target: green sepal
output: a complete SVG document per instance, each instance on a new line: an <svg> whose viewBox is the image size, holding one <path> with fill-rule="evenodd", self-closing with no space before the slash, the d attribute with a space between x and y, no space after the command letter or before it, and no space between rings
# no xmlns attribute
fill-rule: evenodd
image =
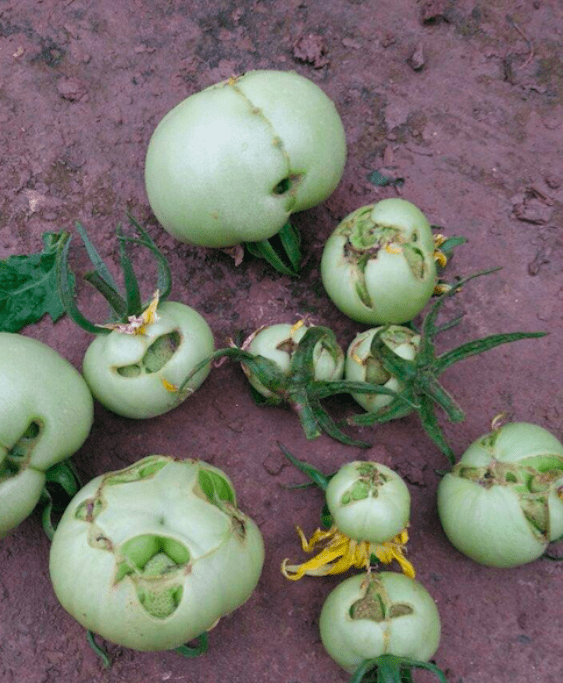
<svg viewBox="0 0 563 683"><path fill-rule="evenodd" d="M204 654L208 651L208 633L204 632L195 639L193 640L197 641L197 645L193 646L186 644L178 647L174 649L175 652L187 658L193 658L198 657Z"/></svg>
<svg viewBox="0 0 563 683"><path fill-rule="evenodd" d="M72 238L69 234L63 246L57 257L57 285L60 297L66 312L73 321L82 328L91 333L97 334L102 333L109 333L109 331L96 325L86 318L77 307L75 299L74 282L74 276L68 265L68 252Z"/></svg>
<svg viewBox="0 0 563 683"><path fill-rule="evenodd" d="M76 471L69 460L51 466L45 473L46 479L38 506L41 508L42 525L45 533L50 541L53 538L56 528L53 517L54 513L60 516L76 493L79 491L81 484Z"/></svg>
<svg viewBox="0 0 563 683"><path fill-rule="evenodd" d="M300 234L298 230L288 222L287 222L275 237L279 238L280 250L278 251L272 242L272 238L255 242L249 242L245 243L246 249L254 256L266 260L274 269L283 274L293 277L299 275L299 269L302 258L300 244Z"/></svg>
<svg viewBox="0 0 563 683"><path fill-rule="evenodd" d="M279 447L283 453L293 466L303 473L316 485L325 492L331 478L334 474L327 476L325 475L312 465L300 460L290 453L290 451L282 444L278 442Z"/></svg>
<svg viewBox="0 0 563 683"><path fill-rule="evenodd" d="M463 411L452 396L438 381L437 377L454 364L469 357L477 355L503 344L526 339L545 337L545 332L523 332L495 334L465 343L436 357L434 340L438 334L458 324L461 320L461 315L446 324L437 325L437 316L446 300L452 297L466 284L475 278L493 273L500 269L496 268L479 272L458 281L456 286L441 295L432 306L423 321L420 332L421 338L420 345L414 360L404 359L393 352L384 342L381 336L386 327L374 335L371 346L372 355L379 358L385 371L396 378L403 388L389 405L371 413L366 413L348 418L348 424L365 425L386 422L408 413L409 406L418 412L424 430L431 439L447 457L451 464L455 464L455 456L445 437L436 415L436 407L440 407L445 413L448 420L453 423L462 422L465 416Z"/></svg>
<svg viewBox="0 0 563 683"><path fill-rule="evenodd" d="M80 223L76 223L76 228L81 238L94 269L84 274L84 279L96 289L107 301L112 311L111 322L126 323L131 316L139 316L145 307L142 303L138 281L127 248L130 244L138 245L148 249L155 259L158 273L157 288L160 302L165 301L171 290L171 274L169 266L165 258L158 249L150 236L131 215L128 215L129 221L140 236L136 238L124 235L120 225L115 229L119 244L120 263L123 274L125 292L121 293L104 261L89 238L85 229ZM111 330L104 326L95 324L83 315L76 304L76 296L74 288L74 275L68 264L68 253L71 239L70 235L57 257L57 284L60 297L67 313L75 323L87 331L96 334L108 334Z"/></svg>
<svg viewBox="0 0 563 683"><path fill-rule="evenodd" d="M86 635L88 643L96 655L101 659L103 667L106 669L110 668L112 664L112 661L106 649L102 646L97 643L95 639L96 635L91 631L87 629Z"/></svg>
<svg viewBox="0 0 563 683"><path fill-rule="evenodd" d="M425 669L435 674L441 683L447 683L445 675L436 665L430 662L425 662L406 657L388 654L372 659L364 660L355 671L349 683L412 683L412 670L417 669Z"/></svg>

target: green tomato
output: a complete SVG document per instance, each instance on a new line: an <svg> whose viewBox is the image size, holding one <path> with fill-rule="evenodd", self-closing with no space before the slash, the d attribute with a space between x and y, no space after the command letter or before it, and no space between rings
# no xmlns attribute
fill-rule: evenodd
<svg viewBox="0 0 563 683"><path fill-rule="evenodd" d="M458 550L480 564L497 567L512 567L534 561L544 553L549 543L563 536L563 446L551 433L537 425L526 423L509 423L480 438L471 445L451 471L443 477L438 488L438 510L441 522L447 537Z"/></svg>
<svg viewBox="0 0 563 683"><path fill-rule="evenodd" d="M83 364L84 376L94 396L108 409L122 416L141 419L157 416L175 408L198 388L209 374L210 366L205 367L194 375L184 387L184 381L195 367L214 351L213 335L205 319L194 309L182 303L166 301L158 306L156 321L146 325L143 334L131 334L114 329L110 334L97 336L87 350Z"/></svg>
<svg viewBox="0 0 563 683"><path fill-rule="evenodd" d="M50 555L50 574L55 593L63 607L87 629L114 643L142 651L167 650L177 648L212 628L220 618L232 612L250 597L260 577L264 558L263 540L257 525L237 508L235 493L231 481L220 469L196 460L176 460L166 456L152 455L125 469L97 477L84 487L69 504L54 535Z"/></svg>
<svg viewBox="0 0 563 683"><path fill-rule="evenodd" d="M149 143L145 171L146 190L151 208L164 229L181 241L202 246L222 248L270 238L282 228L291 214L317 205L330 196L341 179L346 157L346 143L342 123L333 103L316 84L293 72L258 70L219 83L187 98L168 113L158 125Z"/></svg>
<svg viewBox="0 0 563 683"><path fill-rule="evenodd" d="M340 583L328 596L321 610L319 626L322 643L330 656L347 671L354 672L364 660L377 658L387 654L415 659L424 662L429 660L438 648L441 629L439 614L434 600L420 583L402 574L389 572L354 575Z"/></svg>
<svg viewBox="0 0 563 683"><path fill-rule="evenodd" d="M376 333L383 328L379 327L359 333L349 346L347 351L345 367L345 380L358 381L376 384L400 393L404 388L401 382L385 370L380 358L371 353L371 343ZM380 334L383 342L400 357L409 360L414 360L420 345L420 335L408 328L401 326L391 325ZM393 396L382 394L352 394L353 398L368 412L375 412L388 405L393 401Z"/></svg>
<svg viewBox="0 0 563 683"><path fill-rule="evenodd" d="M361 323L381 325L389 323L401 324L412 320L424 307L432 295L437 279L437 274L434 256L435 246L430 225L423 213L413 204L403 199L391 198L357 209L343 220L326 242L321 261L322 282L329 297L337 307L350 318Z"/></svg>
<svg viewBox="0 0 563 683"><path fill-rule="evenodd" d="M395 537L408 526L410 515L410 494L404 481L398 474L388 467L378 463L366 461L353 461L342 466L330 480L326 489L326 502L334 523L338 530L350 538L360 542L383 543Z"/></svg>
<svg viewBox="0 0 563 683"><path fill-rule="evenodd" d="M289 376L291 369L291 362L300 341L310 326L306 325L276 324L260 328L250 336L243 346L244 350L254 355L263 357L273 362L284 375ZM342 378L344 367L344 353L338 345L328 346L321 340L315 346L313 354L314 380L336 380ZM272 398L275 394L264 386L243 363L242 366L251 384L258 393L267 398Z"/></svg>
<svg viewBox="0 0 563 683"><path fill-rule="evenodd" d="M93 419L93 399L86 383L78 371L55 351L41 342L19 334L0 333L0 539L12 530L30 514L38 502L46 480L45 473L49 468L74 454L82 446L90 431Z"/></svg>

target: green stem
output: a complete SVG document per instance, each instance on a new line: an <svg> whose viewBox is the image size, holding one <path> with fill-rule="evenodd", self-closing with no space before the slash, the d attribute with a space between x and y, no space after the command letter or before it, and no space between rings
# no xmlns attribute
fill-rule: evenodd
<svg viewBox="0 0 563 683"><path fill-rule="evenodd" d="M106 669L111 667L112 661L108 654L106 649L98 644L95 639L95 635L91 630L87 630L86 634L88 643L97 656L102 660L103 665Z"/></svg>

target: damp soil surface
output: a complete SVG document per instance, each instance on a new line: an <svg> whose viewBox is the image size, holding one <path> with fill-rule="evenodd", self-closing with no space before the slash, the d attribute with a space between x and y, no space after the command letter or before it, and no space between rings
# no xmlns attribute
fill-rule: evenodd
<svg viewBox="0 0 563 683"><path fill-rule="evenodd" d="M439 350L494 332L544 330L549 336L501 347L450 368L442 379L467 415L461 424L443 423L446 435L458 457L502 411L513 420L535 422L563 438L563 7L558 0L386 0L376 3L358 0L253 0L247 3L167 0L0 0L0 257L40 251L43 232L69 230L81 220L104 257L117 269L116 224L130 211L149 231L170 262L174 280L171 298L191 305L205 316L220 348L234 335L245 336L264 324L295 321L303 316L333 329L343 347L364 327L339 313L324 294L318 269L324 241L345 215L363 205L397 195L414 202L443 233L467 237L447 269L450 279L497 266L503 269L468 285L448 312L465 315L460 324L442 334ZM195 681L315 683L350 679L324 652L317 627L323 599L342 577L288 581L279 572L283 558L303 558L294 526L300 524L308 535L317 527L323 499L319 489L290 489L304 478L286 462L278 443L328 474L349 460L370 458L392 466L406 479L413 499L408 556L439 607L443 636L435 658L450 683L561 681L563 566L544 559L508 571L480 566L458 553L447 541L437 518L435 492L446 461L412 416L375 428L359 428L349 432L374 444L368 451L322 437L307 443L291 409L255 405L240 367L229 362L215 368L196 394L171 413L142 422L119 417L96 404L94 429L73 461L83 482L153 453L202 458L225 470L234 482L241 507L257 521L265 538L266 562L257 590L246 604L211 630L207 655L189 661L172 652L142 653L105 643L114 665L106 670L87 642L84 629L57 603L48 574L49 545L36 512L0 544L0 680L4 683L121 683ZM208 85L252 69L294 70L315 82L335 101L347 134L348 158L343 179L326 203L293 217L302 235L304 262L298 279L277 274L262 261L247 256L238 267L228 254L179 243L161 228L149 208L143 181L145 152L153 130L169 108ZM51 346L78 368L91 338L65 317L54 323L47 317L21 331ZM338 419L357 411L351 399L341 396L327 401L327 409ZM105 310L93 294L85 294L90 313L103 318ZM147 291L152 287L148 265L141 278ZM430 680L424 671L415 680Z"/></svg>

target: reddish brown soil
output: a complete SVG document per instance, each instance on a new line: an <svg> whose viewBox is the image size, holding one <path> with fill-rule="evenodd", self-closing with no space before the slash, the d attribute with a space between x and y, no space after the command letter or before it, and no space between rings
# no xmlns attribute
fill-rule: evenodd
<svg viewBox="0 0 563 683"><path fill-rule="evenodd" d="M39 250L43 231L71 229L75 220L84 222L103 254L117 263L114 228L128 210L145 222L172 264L175 299L191 304L207 317L219 347L238 329L247 334L262 324L291 321L309 312L317 323L330 325L345 346L361 328L338 313L324 295L318 276L323 242L347 212L400 191L371 184L367 178L374 169L405 180L399 194L417 204L435 225L468 238L451 265L451 276L499 265L504 270L468 286L456 305L465 315L463 323L443 336L444 348L469 338L498 331L548 330L549 337L501 348L452 368L443 378L468 415L460 426L444 425L457 454L488 429L492 417L505 410L516 420L536 422L563 438L563 236L563 7L558 0L421 0L322 0L230 2L163 0L0 0L0 257ZM323 599L339 579L286 581L278 569L284 557L299 557L294 524L314 530L322 500L320 491L290 491L283 486L301 479L284 464L277 442L327 472L358 456L384 460L409 481L413 504L409 557L439 606L444 633L436 658L451 683L561 681L563 567L546 559L509 571L481 567L451 548L440 528L435 508L436 472L447 463L421 431L415 417L359 433L377 444L367 453L323 438L307 443L291 410L255 407L240 368L229 363L215 369L194 398L166 416L144 422L122 419L97 406L94 429L75 461L83 481L152 453L203 457L229 472L238 490L241 506L259 522L268 553L260 586L247 604L212 632L207 656L188 661L173 653L142 654L109 645L114 667L105 671L86 643L84 631L56 602L47 571L49 546L35 514L0 544L0 679L2 683L199 681L316 683L349 679L324 653L316 628ZM301 278L294 281L249 258L237 269L226 255L175 243L152 218L143 187L143 160L151 133L162 116L183 98L225 77L255 68L293 69L315 81L335 101L347 131L349 156L344 178L333 196L323 205L294 218L303 233L306 261ZM47 318L23 332L48 343L78 367L90 339L65 318L55 325ZM328 406L336 415L352 412L352 403L332 401Z"/></svg>

